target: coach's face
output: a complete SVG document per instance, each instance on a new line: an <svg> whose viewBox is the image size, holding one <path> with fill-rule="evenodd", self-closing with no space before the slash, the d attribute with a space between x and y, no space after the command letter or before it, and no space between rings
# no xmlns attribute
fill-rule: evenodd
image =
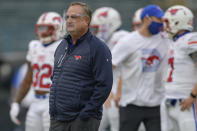
<svg viewBox="0 0 197 131"><path fill-rule="evenodd" d="M89 21L87 20L90 20L86 18L89 17L84 13L83 9L84 8L79 5L72 5L74 6L70 6L67 11L66 16L66 27L68 34L69 32L71 36L74 35L78 35L88 29L88 25Z"/></svg>

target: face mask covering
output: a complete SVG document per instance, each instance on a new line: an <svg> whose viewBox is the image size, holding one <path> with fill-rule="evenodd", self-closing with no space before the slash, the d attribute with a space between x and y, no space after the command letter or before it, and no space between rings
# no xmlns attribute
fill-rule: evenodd
<svg viewBox="0 0 197 131"><path fill-rule="evenodd" d="M149 31L152 32L150 33L154 35L159 33L163 28L163 23L160 23L152 21L150 25L149 26Z"/></svg>

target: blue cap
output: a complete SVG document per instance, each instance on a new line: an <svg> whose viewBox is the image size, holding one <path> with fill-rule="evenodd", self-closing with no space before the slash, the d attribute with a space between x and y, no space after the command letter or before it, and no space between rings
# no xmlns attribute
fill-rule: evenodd
<svg viewBox="0 0 197 131"><path fill-rule="evenodd" d="M156 5L149 5L145 7L144 8L141 14L141 19L143 20L145 16L150 16L148 17L154 16L158 18L162 18L164 15L164 13L160 7Z"/></svg>

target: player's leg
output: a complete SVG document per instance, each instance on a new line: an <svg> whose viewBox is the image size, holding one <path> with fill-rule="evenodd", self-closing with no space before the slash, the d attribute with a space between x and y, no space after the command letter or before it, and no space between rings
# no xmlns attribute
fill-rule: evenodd
<svg viewBox="0 0 197 131"><path fill-rule="evenodd" d="M49 107L49 99L47 98L43 100L42 101L42 122L43 128L44 130L42 131L49 131L50 126L50 122Z"/></svg>
<svg viewBox="0 0 197 131"><path fill-rule="evenodd" d="M120 119L120 130L118 131L137 131L139 126L141 122L143 117L141 111L140 107L133 105L129 104L131 105L127 105L126 107L119 107Z"/></svg>
<svg viewBox="0 0 197 131"><path fill-rule="evenodd" d="M173 119L171 119L172 125L172 129L169 131L180 131L179 128L177 121Z"/></svg>
<svg viewBox="0 0 197 131"><path fill-rule="evenodd" d="M43 131L42 128L42 122L40 114L38 113L39 111L37 102L33 102L35 103L32 103L27 114L25 125L25 130L28 131Z"/></svg>
<svg viewBox="0 0 197 131"><path fill-rule="evenodd" d="M141 123L139 127L138 131L146 131L145 128L144 123Z"/></svg>
<svg viewBox="0 0 197 131"><path fill-rule="evenodd" d="M162 131L180 131L178 125L177 121L176 120L176 116L180 115L179 114L179 111L178 113L176 107L175 109L175 104L177 103L173 102L176 99L168 99L167 98L163 99L163 100L160 107L161 117L161 121Z"/></svg>
<svg viewBox="0 0 197 131"><path fill-rule="evenodd" d="M148 131L161 131L161 125L160 110L160 106L155 106L157 107L144 107L143 111L145 118L143 121L146 129Z"/></svg>
<svg viewBox="0 0 197 131"><path fill-rule="evenodd" d="M113 101L111 101L111 106L108 110L108 114L109 118L110 128L111 130L109 131L119 131L119 109L115 106L115 102Z"/></svg>
<svg viewBox="0 0 197 131"><path fill-rule="evenodd" d="M103 109L103 114L101 122L100 121L99 131L105 131L106 129L109 125L109 121L108 112L108 108L107 110L104 106Z"/></svg>
<svg viewBox="0 0 197 131"><path fill-rule="evenodd" d="M49 131L50 123L50 116L48 111L46 111L43 115L42 119L43 117L43 122L42 120L44 130L42 131Z"/></svg>
<svg viewBox="0 0 197 131"><path fill-rule="evenodd" d="M167 109L168 109L169 120L171 123L172 128L171 129L170 131L181 131L179 126L178 119L179 119L181 114L182 114L182 111L180 109L180 105L178 104L180 104L178 100L175 104L172 104L174 102L170 102L171 104L169 104ZM186 118L181 118L184 119ZM185 130L188 131L190 130Z"/></svg>
<svg viewBox="0 0 197 131"><path fill-rule="evenodd" d="M197 116L196 112L197 114L196 110L197 112L196 104L193 104L191 108L189 109L191 110L180 111L180 115L178 116L181 116L176 119L178 119L178 123L180 130L181 131L197 131Z"/></svg>

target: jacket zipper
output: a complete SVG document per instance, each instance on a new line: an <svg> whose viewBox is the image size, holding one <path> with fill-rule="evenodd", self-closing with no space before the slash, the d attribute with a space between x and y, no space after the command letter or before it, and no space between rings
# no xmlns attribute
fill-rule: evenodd
<svg viewBox="0 0 197 131"><path fill-rule="evenodd" d="M67 52L67 48L66 46L65 52L62 56L61 54L59 61L58 59L58 67L61 67L62 64L65 57L66 57L68 50Z"/></svg>

